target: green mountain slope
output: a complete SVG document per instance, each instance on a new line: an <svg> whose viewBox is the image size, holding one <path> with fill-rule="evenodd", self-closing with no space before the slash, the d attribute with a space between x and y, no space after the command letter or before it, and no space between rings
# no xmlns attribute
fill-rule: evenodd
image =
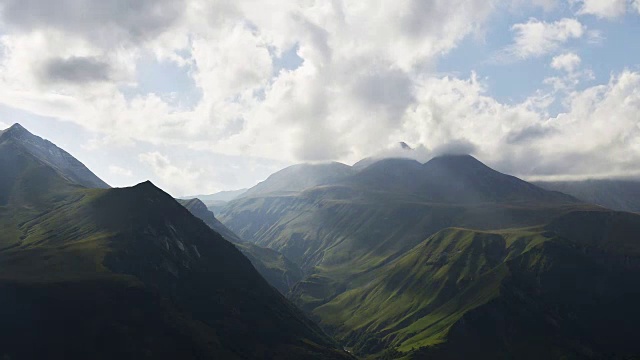
<svg viewBox="0 0 640 360"><path fill-rule="evenodd" d="M353 264L353 260L382 260L410 249L427 236L449 226L460 226L484 229L538 225L570 208L583 206L576 199L563 194L544 190L516 178L494 171L470 156L447 156L434 159L425 164L405 159L388 159L379 161L347 176L335 178L332 182L323 177L324 185L310 187L301 192L288 192L280 190L246 197L233 201L223 208L220 214L221 221L245 240L277 250L307 270L325 264L332 266L347 262Z"/></svg>
<svg viewBox="0 0 640 360"><path fill-rule="evenodd" d="M633 329L640 315L636 305L640 295L630 290L640 285L640 254L637 250L616 254L617 245L624 244L637 249L637 235L616 236L617 243L608 252L566 232L565 226L572 227L570 219L561 218L547 228L486 232L462 229L446 229L429 238L398 260L363 277L359 286L342 294L327 304L316 309L313 313L346 344L362 355L375 354L390 357L462 359L471 357L484 359L503 358L533 359L548 358L626 358L640 354L640 348L633 338ZM619 220L610 228L614 232L640 226L640 217L606 212L591 212L587 216L601 220L613 217ZM602 246L612 240L598 236ZM564 229L559 233L548 230L560 226Z"/></svg>
<svg viewBox="0 0 640 360"><path fill-rule="evenodd" d="M257 245L277 250L309 272L316 268L345 267L345 271L355 272L382 264L412 248L426 237L444 228L454 226L482 229L530 226L544 224L555 216L575 208L590 207L567 195L543 190L516 178L495 172L471 157L442 157L423 165L413 160L396 159L382 160L349 177L339 179L332 183L307 189L299 193L283 194L279 192L237 199L225 206L219 215L221 221L242 238Z"/></svg>
<svg viewBox="0 0 640 360"><path fill-rule="evenodd" d="M85 189L62 177L59 172L13 142L0 142L0 193L4 197L0 209L0 297L2 301L0 329L0 356L13 359L42 358L229 358L350 358L343 352L336 349L334 342L285 299L258 274L249 261L231 244L195 217L168 195L148 182L126 189Z"/></svg>
<svg viewBox="0 0 640 360"><path fill-rule="evenodd" d="M264 248L242 240L234 233L214 217L214 213L207 209L206 205L198 199L192 199L190 200L178 200L178 202L184 206L195 216L202 220L211 228L221 235L227 240L231 242L248 258L259 273L273 286L283 294L287 294L295 284L302 280L303 274L299 267L277 251L268 248Z"/></svg>
<svg viewBox="0 0 640 360"><path fill-rule="evenodd" d="M307 277L292 289L290 297L355 353L367 357L391 359L544 358L624 358L639 355L640 350L629 335L640 316L634 305L639 297L629 290L638 287L640 265L637 249L640 219L637 215L611 212L561 193L545 190L516 178L494 171L469 156L444 156L422 164L410 160L392 159L371 164L350 176L296 193L272 193L235 200L227 205L220 216L220 220L245 239L280 251L302 267Z"/></svg>

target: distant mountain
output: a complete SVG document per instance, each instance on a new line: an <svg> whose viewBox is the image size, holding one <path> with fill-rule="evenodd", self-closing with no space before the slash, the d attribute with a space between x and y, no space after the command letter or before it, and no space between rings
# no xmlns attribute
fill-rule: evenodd
<svg viewBox="0 0 640 360"><path fill-rule="evenodd" d="M52 143L30 133L19 124L14 125L0 133L0 143L11 143L32 155L41 162L49 166L55 170L64 178L70 181L88 188L110 188L107 184L99 178L72 156Z"/></svg>
<svg viewBox="0 0 640 360"><path fill-rule="evenodd" d="M292 289L290 298L357 355L381 359L544 358L622 358L640 354L640 350L627 333L640 318L631 299L623 295L637 286L640 273L639 215L615 213L555 191L550 191L493 170L471 156L440 156L424 164L408 159L382 159L346 176L295 192L274 192L233 200L222 209L218 219L246 240L280 251L301 267L307 276ZM608 333L605 318L610 313L614 331Z"/></svg>
<svg viewBox="0 0 640 360"><path fill-rule="evenodd" d="M405 142L398 142L393 148L387 149L376 155L369 157L363 159L355 163L352 167L355 171L360 171L377 162L387 159L412 159L416 157L416 153L414 149L409 145Z"/></svg>
<svg viewBox="0 0 640 360"><path fill-rule="evenodd" d="M181 198L185 200L194 199L199 199L208 207L220 206L241 196L249 189L239 189L241 190L224 191L209 195L204 195L188 196Z"/></svg>
<svg viewBox="0 0 640 360"><path fill-rule="evenodd" d="M148 182L125 189L88 189L73 182L59 170L24 148L21 141L7 140L5 130L0 143L0 192L3 200L0 204L0 312L0 356L13 359L42 358L123 358L127 359L150 358L166 359L185 358L211 359L290 358L340 359L351 357L336 347L335 343L263 279L237 248L211 229L168 195Z"/></svg>
<svg viewBox="0 0 640 360"><path fill-rule="evenodd" d="M399 158L389 158L375 161L365 166L357 173L347 178L341 180L339 183L354 187L369 189L369 190L402 193L412 193L418 186L422 177L422 164L416 160Z"/></svg>
<svg viewBox="0 0 640 360"><path fill-rule="evenodd" d="M548 203L577 202L577 200L564 194L548 191L514 177L500 173L488 167L470 155L448 155L434 158L425 164L409 159L386 159L380 160L370 165L351 177L344 179L341 183L352 186L361 187L376 191L382 191L411 194L421 199L433 202L461 203L504 202L539 202Z"/></svg>
<svg viewBox="0 0 640 360"><path fill-rule="evenodd" d="M577 200L567 195L544 190L514 177L494 171L472 157L449 156L436 158L425 164L410 159L387 159L381 160L354 174L315 186L293 195L285 191L286 196L268 192L263 195L236 199L223 208L219 217L222 222L241 237L260 246L276 249L308 271L317 266L350 264L350 268L355 271L354 262L387 261L418 244L425 237L449 226L462 226L483 229L529 226L541 224L571 208L584 206Z"/></svg>
<svg viewBox="0 0 640 360"><path fill-rule="evenodd" d="M296 283L303 279L303 274L299 267L277 251L271 249L260 247L254 244L244 241L214 217L214 213L209 210L203 202L198 199L193 199L189 200L178 200L178 202L184 206L194 215L206 223L211 228L221 235L227 240L235 244L238 249L247 257L258 271L268 282L282 293L286 295Z"/></svg>
<svg viewBox="0 0 640 360"><path fill-rule="evenodd" d="M238 243L243 241L234 233L223 224L217 220L215 216L200 199L194 198L189 200L177 199L178 203L182 205L195 216L203 221L211 228L230 242Z"/></svg>
<svg viewBox="0 0 640 360"><path fill-rule="evenodd" d="M571 195L584 201L602 206L613 210L635 212L640 212L640 181L636 180L615 180L591 180L577 181L555 182L534 182L534 184L546 189L562 192Z"/></svg>
<svg viewBox="0 0 640 360"><path fill-rule="evenodd" d="M354 172L351 167L341 163L334 162L326 164L303 164L291 166L275 173L262 182L253 187L244 193L241 198L253 197L271 193L287 193L298 192L308 188L332 182L350 175Z"/></svg>

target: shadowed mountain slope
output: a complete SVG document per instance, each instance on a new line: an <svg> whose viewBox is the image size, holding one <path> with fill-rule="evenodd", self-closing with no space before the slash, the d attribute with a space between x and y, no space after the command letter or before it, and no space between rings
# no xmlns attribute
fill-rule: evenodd
<svg viewBox="0 0 640 360"><path fill-rule="evenodd" d="M267 248L260 247L254 244L241 240L238 236L217 220L212 212L208 210L205 204L198 199L192 199L190 200L178 200L178 202L184 206L195 216L202 220L211 228L221 235L227 240L235 244L238 249L247 257L262 276L273 286L283 294L287 294L295 284L303 279L303 274L299 267L277 251Z"/></svg>
<svg viewBox="0 0 640 360"><path fill-rule="evenodd" d="M513 203L541 203L545 204L578 202L577 200L565 194L546 190L512 176L503 174L488 167L470 155L447 155L434 158L424 164L408 159L384 159L371 164L355 174L338 182L340 184L376 191L410 194L415 197L430 202L458 203L463 204L490 202Z"/></svg>
<svg viewBox="0 0 640 360"><path fill-rule="evenodd" d="M4 170L0 178L0 192L4 200L0 207L0 297L2 304L0 330L0 355L9 358L200 358L204 359L285 358L349 358L315 325L264 280L237 248L211 229L168 195L148 182L126 189L86 189L62 177L59 172L11 140L0 142L0 168Z"/></svg>

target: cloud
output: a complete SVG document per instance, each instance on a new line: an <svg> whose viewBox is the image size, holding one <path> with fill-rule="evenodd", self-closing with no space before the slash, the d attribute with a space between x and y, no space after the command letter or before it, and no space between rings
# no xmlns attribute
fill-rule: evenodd
<svg viewBox="0 0 640 360"><path fill-rule="evenodd" d="M54 29L75 35L82 36L91 41L103 44L117 45L123 43L146 41L153 38L168 28L180 18L185 8L183 1L167 0L112 0L108 1L96 0L61 0L57 1L41 0L2 0L0 14L2 21L9 26L27 31L33 31L39 29Z"/></svg>
<svg viewBox="0 0 640 360"><path fill-rule="evenodd" d="M133 172L131 170L114 165L110 165L109 168L109 172L114 175L121 177L129 178L133 176Z"/></svg>
<svg viewBox="0 0 640 360"><path fill-rule="evenodd" d="M188 193L194 189L199 188L197 183L200 178L200 171L192 168L188 163L186 167L179 167L173 164L169 158L160 152L155 151L153 152L143 153L138 156L138 160L143 164L149 167L159 178L161 182L160 186L173 194L184 194Z"/></svg>
<svg viewBox="0 0 640 360"><path fill-rule="evenodd" d="M515 43L512 48L513 52L517 55L523 58L539 56L546 54L555 50L561 45L571 39L581 38L584 34L586 29L578 20L566 18L550 23L531 18L527 23L514 24L511 30L516 32L515 39Z"/></svg>
<svg viewBox="0 0 640 360"><path fill-rule="evenodd" d="M640 15L640 0L633 0L631 4L632 9L635 9Z"/></svg>
<svg viewBox="0 0 640 360"><path fill-rule="evenodd" d="M140 153L137 158L136 178L148 171L145 176L150 176L156 185L167 191L175 197L198 194L211 194L225 189L242 188L253 186L259 180L265 179L271 174L283 168L293 164L256 158L228 156L223 156L204 151L191 150L180 146L175 146L170 148L166 148L162 151L150 151Z"/></svg>
<svg viewBox="0 0 640 360"><path fill-rule="evenodd" d="M103 62L101 59L92 57L72 57L67 59L57 58L47 60L43 67L41 74L41 79L46 82L60 82L83 83L105 81L110 80L111 66L107 62Z"/></svg>
<svg viewBox="0 0 640 360"><path fill-rule="evenodd" d="M531 18L525 23L514 24L511 29L515 33L514 40L514 44L506 49L504 56L515 56L521 59L541 56L558 50L563 44L572 39L577 39L582 37L586 32L586 27L575 19L566 18L550 23Z"/></svg>
<svg viewBox="0 0 640 360"><path fill-rule="evenodd" d="M574 72L581 63L581 58L577 54L573 53L566 53L554 57L551 63L551 67L557 70L562 70L566 72L570 73Z"/></svg>
<svg viewBox="0 0 640 360"><path fill-rule="evenodd" d="M0 0L3 4L0 68L0 103L78 124L95 135L94 146L113 147L143 143L147 146L134 162L151 171L164 188L177 195L218 188L221 170L207 163L210 154L232 157L231 163L251 167L251 159L270 159L282 164L300 161L338 160L352 163L403 140L424 155L448 149L473 153L501 170L527 176L604 174L637 167L640 157L637 140L638 72L615 73L609 83L578 89L571 74L561 73L556 81L521 102L505 103L490 96L486 81L476 75L443 76L437 73L436 63L470 36L482 37L487 22L504 4L497 0L430 0L315 1L285 2L275 0L209 1L201 0L117 1L64 0L59 2ZM513 26L514 41L504 54L521 59L558 55L551 63L554 68L583 74L564 48L573 40L590 37L588 29L579 20L568 18L550 22L533 19ZM192 79L201 97L196 105L180 108L158 93L123 93L123 87L135 88L139 67L147 57L151 61L170 61ZM200 154L198 161L165 149L169 146ZM42 69L57 63L49 77L59 81L42 82ZM295 59L295 66L281 66L285 53ZM552 6L552 1L540 0L537 5ZM255 172L260 176L277 166ZM95 65L95 71L81 70Z"/></svg>
<svg viewBox="0 0 640 360"><path fill-rule="evenodd" d="M580 6L578 13L580 15L593 15L600 18L613 19L621 16L625 14L627 7L627 0L570 0L571 3L579 4Z"/></svg>
<svg viewBox="0 0 640 360"><path fill-rule="evenodd" d="M369 6L343 1L323 3L266 1L214 2L197 0L177 1L142 1L126 12L128 1L120 0L107 4L86 0L65 0L55 7L49 2L8 0L2 13L9 32L1 40L8 53L0 65L4 78L1 102L42 115L53 116L78 123L122 144L126 138L156 143L182 143L194 148L226 153L284 159L311 160L360 156L378 150L379 143L387 141L390 130L398 126L404 112L414 104L415 78L432 68L438 57L454 48L464 37L481 29L499 1L464 0L423 2L415 0L377 0ZM192 109L176 109L154 93L125 98L120 91L121 85L135 82L135 65L140 54L149 52L182 65L202 92L202 100ZM60 59L99 59L105 66L90 73L73 66L56 66L71 71L48 71L62 78L88 81L60 81L44 86L36 70L60 64ZM294 47L301 61L295 69L276 69L278 57ZM170 11L177 5L182 11Z"/></svg>
<svg viewBox="0 0 640 360"><path fill-rule="evenodd" d="M555 92L568 93L574 91L582 82L594 80L595 76L593 72L590 68L581 68L582 59L576 53L564 53L553 58L550 64L552 68L564 73L560 76L556 76L545 78L543 81L544 84L550 85Z"/></svg>
<svg viewBox="0 0 640 360"><path fill-rule="evenodd" d="M509 144L521 144L529 142L534 140L543 138L555 132L554 128L547 126L543 126L540 124L535 124L528 127L510 132L506 137L506 142Z"/></svg>

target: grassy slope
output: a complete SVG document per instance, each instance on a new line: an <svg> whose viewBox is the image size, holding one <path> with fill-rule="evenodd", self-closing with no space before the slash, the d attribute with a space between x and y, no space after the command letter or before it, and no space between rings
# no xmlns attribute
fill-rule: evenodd
<svg viewBox="0 0 640 360"><path fill-rule="evenodd" d="M614 213L592 205L582 204L568 196L543 190L514 178L494 172L468 157L459 157L450 162L439 160L429 165L432 172L420 178L405 175L419 173L424 168L410 162L387 162L372 176L363 176L361 181L346 181L341 185L327 185L288 195L275 194L236 200L223 209L221 220L246 239L277 249L302 266L310 275L292 290L293 299L358 354L386 358L532 358L612 358L638 355L640 350L629 336L640 317L635 305L640 296L634 291L640 284L637 246L640 221L633 215ZM444 229L455 227L477 230Z"/></svg>
<svg viewBox="0 0 640 360"><path fill-rule="evenodd" d="M322 187L309 190L297 196L276 196L241 199L233 202L226 207L220 218L230 228L244 238L261 246L276 249L301 266L309 276L293 289L294 298L298 305L309 311L329 300L350 286L353 277L381 266L409 251L427 237L446 227L461 227L483 229L522 227L544 224L554 217L577 208L592 208L587 205L490 204L455 205L425 202L412 197L386 193L374 193L334 187Z"/></svg>
<svg viewBox="0 0 640 360"><path fill-rule="evenodd" d="M280 357L343 358L347 356L333 348L333 342L262 279L248 261L236 248L210 229L167 195L149 183L128 189L94 190L82 189L63 180L51 169L11 144L3 143L0 147L0 167L6 170L0 177L1 214L0 261L4 321L0 326L0 354L13 358L102 356L106 358L173 358L177 357L212 358Z"/></svg>
<svg viewBox="0 0 640 360"><path fill-rule="evenodd" d="M486 232L458 229L446 229L429 238L401 258L374 272L370 282L342 294L327 304L316 309L314 315L343 342L362 355L375 354L382 358L441 358L445 359L478 358L622 358L639 355L640 349L633 337L633 329L640 317L636 304L640 296L635 290L640 286L640 242L635 231L640 225L640 217L628 214L600 211L570 214L560 218L546 228ZM582 218L586 216L594 223L609 222L609 227L589 240L580 235L582 229L574 227L575 217Z"/></svg>
<svg viewBox="0 0 640 360"><path fill-rule="evenodd" d="M602 326L601 319L594 319L582 312L580 321L571 318L569 308L583 302L549 282L544 289L519 289L529 277L549 276L528 273L531 269L544 268L547 263L556 263L561 256L572 266L558 274L564 284L570 283L583 270L592 273L601 268L611 286L608 291L622 298L626 288L637 288L637 284L627 278L622 284L615 281L621 269L609 270L618 262L633 254L638 243L632 236L640 233L636 216L612 212L590 205L499 204L449 205L423 202L382 193L346 199L336 198L334 190L323 186L296 196L274 196L239 200L227 208L223 219L248 234L257 234L254 240L265 246L272 246L307 266L310 275L296 286L292 293L293 299L354 351L364 354L387 355L391 358L402 356L421 358L430 354L445 358L466 358L474 354L460 352L452 343L461 348L473 347L498 357L532 354L529 358L567 358L604 354L618 348L618 354L638 354L623 330L630 328L620 316L614 321L620 341L614 346L592 340L593 328ZM422 267L418 264L441 251L432 242L427 246L418 239L454 226L479 229L459 238L446 232L438 233L442 244L461 246L459 258L451 258L445 266L438 268L438 264ZM597 304L590 304L592 313L606 313L611 305L633 313L633 320L640 319L628 303L620 304L587 285L591 281L603 282L585 275L583 289ZM517 329L524 339L536 339L545 345L536 350L509 335L512 329ZM576 263L582 256L581 251L606 251L606 266L599 257ZM513 264L516 258L530 260L530 265L514 274ZM539 292L563 294L563 301L535 296ZM501 319L495 330L496 336L488 339L483 332L492 329L495 315ZM501 246L503 254L497 261L484 251ZM550 316L546 306L564 308L560 314ZM557 318L563 324L559 329L549 324ZM572 329L582 320L582 330ZM570 245L563 244L564 238L572 239ZM425 346L429 349L411 352Z"/></svg>
<svg viewBox="0 0 640 360"><path fill-rule="evenodd" d="M469 310L485 303L499 295L500 282L507 274L502 264L506 258L518 255L529 247L546 240L535 233L504 234L481 232L458 229L446 229L434 235L394 262L375 271L370 282L342 294L327 304L316 309L314 313L324 325L332 329L351 346L361 352L378 352L389 346L397 347L401 351L437 344L444 341L449 328Z"/></svg>

